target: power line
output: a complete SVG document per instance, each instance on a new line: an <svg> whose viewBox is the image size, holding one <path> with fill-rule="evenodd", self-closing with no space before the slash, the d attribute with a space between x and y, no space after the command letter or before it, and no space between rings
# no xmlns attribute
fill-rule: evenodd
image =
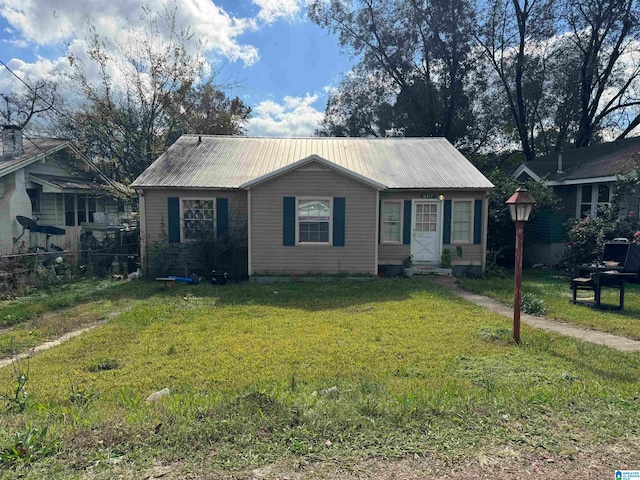
<svg viewBox="0 0 640 480"><path fill-rule="evenodd" d="M112 180L105 175L86 155L75 147L71 141L66 140L81 157L113 188L121 192L121 188ZM31 138L23 132L21 127L12 123L8 115L0 110L0 114L7 120L8 124L12 126L21 130L21 135L25 138L35 147L46 156L50 154L41 147Z"/></svg>
<svg viewBox="0 0 640 480"><path fill-rule="evenodd" d="M98 168L90 158L76 146L72 140L67 140L73 147L78 154L102 176L111 186L117 190L121 189ZM48 100L43 97L33 88L10 68L4 61L0 60L0 64L31 91L36 97L48 103ZM51 104L50 109L74 123L75 126L78 127L78 121L74 118L59 110ZM22 132L23 136L46 155L46 152L36 144L26 135ZM2 112L3 115L12 126L17 127L17 125L11 123L10 118Z"/></svg>
<svg viewBox="0 0 640 480"><path fill-rule="evenodd" d="M49 102L49 100L43 97L32 87L24 80L11 69L4 61L0 60L0 64L25 86L37 97L45 102ZM50 108L55 112L60 115L68 119L78 126L76 119L57 109L52 104Z"/></svg>

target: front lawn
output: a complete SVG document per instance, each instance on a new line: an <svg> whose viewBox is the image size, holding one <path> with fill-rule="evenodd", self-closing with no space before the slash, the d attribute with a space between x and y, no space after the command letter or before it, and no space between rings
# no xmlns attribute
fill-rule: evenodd
<svg viewBox="0 0 640 480"><path fill-rule="evenodd" d="M625 289L625 307L623 311L607 311L597 310L581 305L574 305L570 303L571 296L570 279L560 272L552 270L530 270L523 271L522 293L529 292L544 301L546 311L544 315L549 318L627 337L640 340L640 284L627 283ZM513 305L513 272L511 270L506 278L479 279L463 278L458 279L463 287L471 291L485 295L507 304ZM602 298L604 303L618 304L618 289L604 288ZM578 292L581 297L589 297L590 292Z"/></svg>
<svg viewBox="0 0 640 480"><path fill-rule="evenodd" d="M509 320L463 301L427 280L421 278L355 283L200 286L179 285L168 291L146 282L128 284L131 292L143 292L129 309L100 327L30 360L26 411L0 412L0 454L16 442L15 434L48 427L43 444L58 438L58 443L35 452L30 463L12 457L0 464L0 475L34 478L144 478L152 468L170 465L175 479L206 474L211 478L287 459L300 466L326 460L345 467L362 458L431 457L447 461L506 452L511 460L535 454L558 459L592 451L639 451L640 356L523 328L523 346L516 347L510 342ZM0 393L9 393L12 385L12 368L0 369ZM154 403L145 402L146 396L167 386L171 394ZM629 463L640 462L637 452Z"/></svg>
<svg viewBox="0 0 640 480"><path fill-rule="evenodd" d="M132 289L129 283L114 281L110 279L86 278L36 291L27 296L9 300L0 301L0 359L10 357L26 351L46 341L60 337L64 334L102 321L117 313L129 308L134 300L146 296L148 292L155 291L152 283L142 283Z"/></svg>

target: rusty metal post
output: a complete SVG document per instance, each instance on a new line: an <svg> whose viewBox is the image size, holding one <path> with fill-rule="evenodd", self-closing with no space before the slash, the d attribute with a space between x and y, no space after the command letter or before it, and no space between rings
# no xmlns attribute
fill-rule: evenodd
<svg viewBox="0 0 640 480"><path fill-rule="evenodd" d="M516 228L515 261L514 295L514 313L513 336L515 343L519 345L521 343L520 336L521 297L522 273L523 240L524 226L524 222L520 221L516 221Z"/></svg>

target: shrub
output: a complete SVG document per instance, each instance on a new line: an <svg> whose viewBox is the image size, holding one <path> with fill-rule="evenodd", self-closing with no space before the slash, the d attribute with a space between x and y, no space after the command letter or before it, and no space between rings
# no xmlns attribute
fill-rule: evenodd
<svg viewBox="0 0 640 480"><path fill-rule="evenodd" d="M40 458L53 454L55 452L58 440L48 441L46 439L48 428L47 425L40 430L34 429L30 429L25 432L20 432L16 433L12 440L11 444L7 446L0 451L0 462L9 465L16 465L22 463L29 463Z"/></svg>
<svg viewBox="0 0 640 480"><path fill-rule="evenodd" d="M190 256L192 260L197 260L196 264L200 270L198 273L208 278L212 271L228 274L229 278L235 280L246 279L248 272L248 256L246 232L241 230L222 237L203 237L193 242L191 246Z"/></svg>
<svg viewBox="0 0 640 480"><path fill-rule="evenodd" d="M605 243L616 238L626 238L633 241L636 234L640 229L640 219L632 212L624 216L618 216L615 206L600 209L596 218L589 217L568 223L568 238L567 247L564 252L563 261L565 268L574 269L577 265L599 261L602 255Z"/></svg>
<svg viewBox="0 0 640 480"><path fill-rule="evenodd" d="M30 360L28 356L26 358L26 363L22 360L18 358L12 360L13 374L13 384L9 394L0 394L0 398L6 402L6 407L8 411L15 411L21 413L26 409L29 396L25 386L29 379Z"/></svg>
<svg viewBox="0 0 640 480"><path fill-rule="evenodd" d="M545 311L544 301L536 296L530 292L526 292L522 295L521 306L522 311L528 314L533 315L542 315Z"/></svg>
<svg viewBox="0 0 640 480"><path fill-rule="evenodd" d="M515 228L505 201L515 192L520 183L496 168L495 170L486 175L494 185L489 198L487 250L487 264L514 265ZM537 214L544 211L554 211L558 202L554 195L551 187L545 186L543 182L531 181L525 182L529 192L536 201L536 205L531 214L530 221L534 219Z"/></svg>
<svg viewBox="0 0 640 480"><path fill-rule="evenodd" d="M105 357L96 359L91 363L87 367L87 371L95 373L97 372L118 369L119 365L116 359Z"/></svg>

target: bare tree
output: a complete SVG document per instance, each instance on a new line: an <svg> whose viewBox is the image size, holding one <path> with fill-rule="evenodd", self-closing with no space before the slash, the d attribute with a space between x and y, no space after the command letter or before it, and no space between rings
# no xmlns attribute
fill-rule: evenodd
<svg viewBox="0 0 640 480"><path fill-rule="evenodd" d="M636 0L569 0L566 5L565 18L571 34L571 40L578 54L576 73L579 80L579 100L578 126L574 144L577 148L589 145L592 141L595 134L609 121L621 113L640 106L640 98L636 95L640 73L640 64L634 59L632 54L637 54L640 30L638 15L638 6ZM626 126L621 126L623 130L620 137L626 137L640 122L640 116L636 115Z"/></svg>
<svg viewBox="0 0 640 480"><path fill-rule="evenodd" d="M60 97L58 93L58 84L52 80L46 78L34 80L27 78L24 83L19 85L17 89L12 92L0 94L5 103L3 115L5 121L9 124L15 125L21 128L26 127L33 118L52 111L60 102Z"/></svg>
<svg viewBox="0 0 640 480"><path fill-rule="evenodd" d="M547 79L545 65L550 52L546 40L555 34L554 9L554 0L495 0L476 12L479 28L475 38L497 77L506 103L507 109L526 160L534 159L536 154L535 140L538 120L541 116L540 108L542 104Z"/></svg>

